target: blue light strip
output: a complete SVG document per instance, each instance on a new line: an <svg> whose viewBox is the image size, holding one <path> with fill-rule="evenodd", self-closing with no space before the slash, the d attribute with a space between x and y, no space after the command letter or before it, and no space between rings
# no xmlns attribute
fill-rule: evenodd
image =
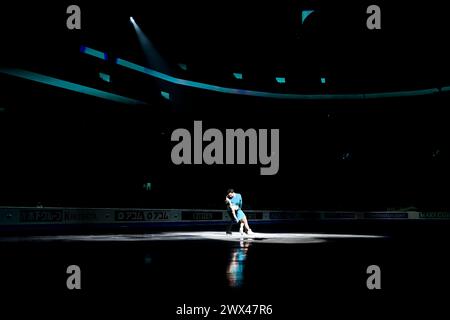
<svg viewBox="0 0 450 320"><path fill-rule="evenodd" d="M419 90L373 93L343 94L299 94L279 93L232 88L214 85L188 80L177 78L169 75L131 62L117 57L116 64L124 67L150 76L170 83L199 89L222 93L266 98L296 100L351 100L374 99L400 97L427 95L438 93L441 91L450 91L450 87L444 87L440 89L436 88ZM103 53L99 51L82 46L82 52L91 55L97 56ZM108 56L104 53L105 59Z"/></svg>
<svg viewBox="0 0 450 320"><path fill-rule="evenodd" d="M0 69L0 72L6 74L20 78L25 79L44 84L68 90L88 95L93 96L112 101L121 103L130 104L145 104L145 102L140 101L104 91L89 87L44 75L20 69Z"/></svg>
<svg viewBox="0 0 450 320"><path fill-rule="evenodd" d="M188 80L177 78L137 64L127 61L123 59L117 58L115 62L119 65L138 72L143 73L158 79L166 81L171 83L185 86L200 89L217 92L231 94L262 97L268 98L285 99L307 100L328 99L364 99L364 94L333 94L327 95L289 94L266 92L231 88L214 85Z"/></svg>
<svg viewBox="0 0 450 320"><path fill-rule="evenodd" d="M107 60L108 58L107 54L103 52L90 48L85 46L81 46L80 48L80 52L89 55L96 57L103 60Z"/></svg>
<svg viewBox="0 0 450 320"><path fill-rule="evenodd" d="M401 91L393 92L375 93L365 94L365 97L369 99L374 98L387 98L400 97L413 96L430 95L435 93L439 93L439 89L437 88L434 88L430 89L417 90L409 91Z"/></svg>
<svg viewBox="0 0 450 320"><path fill-rule="evenodd" d="M178 78L141 66L123 59L117 58L116 61L117 64L127 68L171 83L195 88L223 93L270 98L281 99L304 100L346 100L369 99L383 98L428 95L440 92L438 88L420 90L404 91L378 93L358 94L299 94L277 93L258 91L230 88L207 84Z"/></svg>

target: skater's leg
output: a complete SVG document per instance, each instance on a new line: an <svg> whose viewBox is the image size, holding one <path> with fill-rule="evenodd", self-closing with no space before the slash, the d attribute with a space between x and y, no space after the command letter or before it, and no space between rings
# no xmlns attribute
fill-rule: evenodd
<svg viewBox="0 0 450 320"><path fill-rule="evenodd" d="M251 232L252 234L252 231L250 227L249 226L248 221L245 215L241 221L243 222L243 223L245 227L246 231L246 233L250 234Z"/></svg>
<svg viewBox="0 0 450 320"><path fill-rule="evenodd" d="M226 234L232 234L232 228L237 219L236 216L235 210L231 209L231 213L230 211L228 211L230 218L230 222L228 226L227 227Z"/></svg>
<svg viewBox="0 0 450 320"><path fill-rule="evenodd" d="M240 227L239 231L242 236L244 232L244 224L242 220L240 220L239 225L240 223Z"/></svg>
<svg viewBox="0 0 450 320"><path fill-rule="evenodd" d="M232 232L232 229L234 222L232 219L226 229L226 234L230 234L231 236Z"/></svg>

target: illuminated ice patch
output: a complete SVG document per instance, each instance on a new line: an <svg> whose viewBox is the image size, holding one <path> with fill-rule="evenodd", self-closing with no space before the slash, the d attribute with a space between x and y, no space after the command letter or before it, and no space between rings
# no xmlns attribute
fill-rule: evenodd
<svg viewBox="0 0 450 320"><path fill-rule="evenodd" d="M208 240L234 242L238 242L245 241L251 243L282 243L286 244L317 243L325 242L331 239L372 239L383 238L383 236L371 235L341 234L299 233L255 233L251 235L241 235L236 232L231 235L227 235L221 231L202 231L198 232L169 232L150 234L125 234L103 235L70 235L48 236L14 237L3 237L0 241L7 242L20 242L24 241L39 242L50 242L55 241L70 242L74 241L101 242L134 242L157 241L179 241L202 240Z"/></svg>

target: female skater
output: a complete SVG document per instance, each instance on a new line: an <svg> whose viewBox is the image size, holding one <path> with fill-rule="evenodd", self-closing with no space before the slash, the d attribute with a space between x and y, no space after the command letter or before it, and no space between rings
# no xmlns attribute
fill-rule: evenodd
<svg viewBox="0 0 450 320"><path fill-rule="evenodd" d="M227 204L229 212L231 213L235 221L240 224L240 229L241 236L244 232L244 226L246 234L251 234L253 233L249 226L247 219L242 209L242 196L237 193L236 194L232 188L227 191L227 195L225 199L225 203ZM229 233L231 232L226 232Z"/></svg>

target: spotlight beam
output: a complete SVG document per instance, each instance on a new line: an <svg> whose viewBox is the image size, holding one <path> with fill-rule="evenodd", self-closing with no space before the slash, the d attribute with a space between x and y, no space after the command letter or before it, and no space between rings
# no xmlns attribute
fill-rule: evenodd
<svg viewBox="0 0 450 320"><path fill-rule="evenodd" d="M147 62L148 66L158 71L166 73L170 73L168 65L159 53L153 44L150 40L141 29L132 16L130 17L130 21L134 27L138 40L145 55Z"/></svg>

